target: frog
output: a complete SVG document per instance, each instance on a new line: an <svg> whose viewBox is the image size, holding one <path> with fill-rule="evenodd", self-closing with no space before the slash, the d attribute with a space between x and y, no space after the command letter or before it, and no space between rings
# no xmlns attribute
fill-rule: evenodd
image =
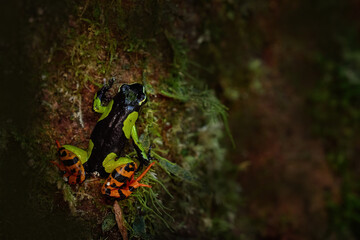
<svg viewBox="0 0 360 240"><path fill-rule="evenodd" d="M107 99L106 94L116 80L112 77L95 95L93 101L93 111L101 114L90 136L89 145L87 151L72 145L66 145L58 146L58 149L65 150L69 154L74 154L81 164L76 164L79 168L84 167L86 174L91 174L104 178L117 169L123 168L134 161L127 157L119 157L123 152L125 145L131 140L136 151L138 161L140 162L139 167L136 167L136 172L141 170L143 166L148 166L151 158L150 153L151 147L147 153L139 140L135 123L138 118L141 107L147 102L147 98L144 86L140 83L126 84L122 84L117 93L107 104L105 103ZM76 183L80 183L84 181L82 174L80 178Z"/></svg>

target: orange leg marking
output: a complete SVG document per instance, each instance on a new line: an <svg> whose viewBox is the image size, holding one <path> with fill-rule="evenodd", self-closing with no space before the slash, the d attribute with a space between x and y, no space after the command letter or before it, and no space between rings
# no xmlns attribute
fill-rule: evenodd
<svg viewBox="0 0 360 240"><path fill-rule="evenodd" d="M58 151L61 147L61 145L58 140L55 141L56 143Z"/></svg>
<svg viewBox="0 0 360 240"><path fill-rule="evenodd" d="M150 169L155 163L156 162L152 162L144 171L134 182L137 182L141 180Z"/></svg>
<svg viewBox="0 0 360 240"><path fill-rule="evenodd" d="M77 176L73 175L72 174L69 178L69 182L68 180L69 184L76 184L76 182Z"/></svg>

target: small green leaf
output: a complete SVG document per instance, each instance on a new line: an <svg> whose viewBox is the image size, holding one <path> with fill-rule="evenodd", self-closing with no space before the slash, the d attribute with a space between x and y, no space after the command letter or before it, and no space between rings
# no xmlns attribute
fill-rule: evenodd
<svg viewBox="0 0 360 240"><path fill-rule="evenodd" d="M156 153L153 151L152 153L154 157L158 160L160 166L169 174L169 173L174 175L182 180L195 184L197 181L195 177L188 171L176 164L160 156Z"/></svg>
<svg viewBox="0 0 360 240"><path fill-rule="evenodd" d="M134 235L137 236L144 236L146 233L146 228L145 221L143 216L136 216L135 221L134 219L133 227Z"/></svg>

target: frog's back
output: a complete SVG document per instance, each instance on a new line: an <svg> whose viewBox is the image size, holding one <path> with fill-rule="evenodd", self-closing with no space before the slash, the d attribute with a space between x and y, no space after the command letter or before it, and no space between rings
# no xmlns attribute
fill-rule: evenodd
<svg viewBox="0 0 360 240"><path fill-rule="evenodd" d="M123 124L129 113L128 109L120 104L115 104L114 102L112 109L107 117L99 121L94 128L92 133L90 137L94 145L90 156L86 165L87 171L91 172L98 171L101 175L105 174L102 163L108 154L113 153L117 154L119 156L124 148L127 141L123 131Z"/></svg>
<svg viewBox="0 0 360 240"><path fill-rule="evenodd" d="M126 109L121 107L114 104L112 109L107 117L97 122L96 126L94 128L90 137L96 147L97 146L103 148L114 144L118 144L119 141L124 135L122 128L123 128L123 123L127 117L128 113L127 114Z"/></svg>
<svg viewBox="0 0 360 240"><path fill-rule="evenodd" d="M144 87L141 84L135 83L130 85L126 84L121 85L120 91L115 96L112 101L111 109L108 115L99 121L96 125L91 135L91 140L93 143L93 147L88 160L84 165L87 171L90 172L98 171L103 176L107 175L102 165L103 161L110 153L115 153L118 157L122 152L126 143L130 137L132 126L135 122L137 118L140 106L146 102L146 96ZM126 126L124 129L124 122Z"/></svg>

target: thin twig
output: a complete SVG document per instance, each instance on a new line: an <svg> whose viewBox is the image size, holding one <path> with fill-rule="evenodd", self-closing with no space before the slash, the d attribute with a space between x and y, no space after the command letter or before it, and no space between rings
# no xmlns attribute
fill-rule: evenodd
<svg viewBox="0 0 360 240"><path fill-rule="evenodd" d="M117 225L122 236L123 240L128 240L127 231L126 227L125 227L123 214L122 210L119 205L118 203L115 199L113 209L114 209L115 217L117 224Z"/></svg>

